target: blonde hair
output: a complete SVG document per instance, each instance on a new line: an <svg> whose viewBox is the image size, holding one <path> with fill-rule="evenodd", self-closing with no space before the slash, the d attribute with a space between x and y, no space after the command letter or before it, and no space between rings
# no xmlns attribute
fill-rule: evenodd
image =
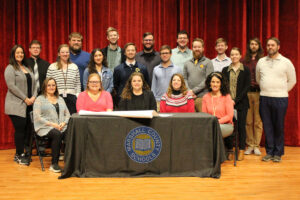
<svg viewBox="0 0 300 200"><path fill-rule="evenodd" d="M60 61L60 56L58 56L57 59L57 69L61 69L62 68L61 59ZM60 50L65 47L67 47L69 50L69 45L65 44L61 44L58 49L58 53L60 53ZM70 56L67 61L68 65L69 64L71 63L70 58Z"/></svg>
<svg viewBox="0 0 300 200"><path fill-rule="evenodd" d="M114 31L118 33L117 29L116 29L113 27L108 27L106 33L108 37L109 33Z"/></svg>

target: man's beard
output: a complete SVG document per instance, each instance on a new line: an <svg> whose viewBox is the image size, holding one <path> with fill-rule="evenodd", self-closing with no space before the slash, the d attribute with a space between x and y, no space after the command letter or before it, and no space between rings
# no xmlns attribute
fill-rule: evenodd
<svg viewBox="0 0 300 200"><path fill-rule="evenodd" d="M199 54L197 51L197 53L193 51L193 55L194 59L198 59L196 60L200 59L203 55L204 54L199 52Z"/></svg>
<svg viewBox="0 0 300 200"><path fill-rule="evenodd" d="M254 50L250 49L251 54L256 54L258 51L258 49Z"/></svg>
<svg viewBox="0 0 300 200"><path fill-rule="evenodd" d="M269 56L273 56L273 55L277 54L278 50L274 50L273 53L270 53L270 51L268 51Z"/></svg>
<svg viewBox="0 0 300 200"><path fill-rule="evenodd" d="M74 49L74 48L70 46L70 48L71 52L75 54L79 54L81 52L81 48L77 49Z"/></svg>
<svg viewBox="0 0 300 200"><path fill-rule="evenodd" d="M153 49L153 45L149 46L151 47L145 47L147 46L143 45L144 50L149 51L151 51Z"/></svg>

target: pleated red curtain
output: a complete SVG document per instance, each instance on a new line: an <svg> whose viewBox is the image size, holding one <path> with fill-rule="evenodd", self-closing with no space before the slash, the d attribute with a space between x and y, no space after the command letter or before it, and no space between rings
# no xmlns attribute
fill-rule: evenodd
<svg viewBox="0 0 300 200"><path fill-rule="evenodd" d="M41 57L52 63L56 60L58 46L63 43L68 43L68 36L70 32L77 31L84 34L83 49L89 51L97 47L103 48L107 45L106 30L111 25L119 30L120 37L119 44L121 46L128 42L135 42L140 51L142 47L142 33L148 31L154 32L155 37L155 47L157 51L161 45L166 44L176 47L176 32L185 28L190 34L190 40L196 37L204 38L205 44L205 53L207 57L213 58L217 55L214 49L215 41L219 36L227 39L229 43L229 49L234 46L241 48L244 54L246 50L246 42L253 37L258 37L265 43L266 38L273 36L279 37L281 41L281 53L292 60L298 74L300 51L300 3L296 0L181 0L90 0L46 0L42 1L30 0L1 0L0 13L0 35L2 47L0 53L0 117L0 149L13 148L13 128L8 117L4 115L4 102L7 89L3 76L4 70L8 63L9 52L13 45L17 43L23 45L27 51L28 45L32 39L38 39L43 44ZM299 89L298 85L290 92L289 105L286 121L286 145L300 145L299 114Z"/></svg>

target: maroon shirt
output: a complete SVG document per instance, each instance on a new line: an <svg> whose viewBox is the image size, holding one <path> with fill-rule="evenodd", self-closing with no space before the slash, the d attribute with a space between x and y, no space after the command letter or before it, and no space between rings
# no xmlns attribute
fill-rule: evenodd
<svg viewBox="0 0 300 200"><path fill-rule="evenodd" d="M253 90L259 90L259 86L256 81L256 65L258 61L259 60L253 59L249 62L245 62L245 60L242 60L243 65L247 66L249 68L251 75L251 86L250 91Z"/></svg>

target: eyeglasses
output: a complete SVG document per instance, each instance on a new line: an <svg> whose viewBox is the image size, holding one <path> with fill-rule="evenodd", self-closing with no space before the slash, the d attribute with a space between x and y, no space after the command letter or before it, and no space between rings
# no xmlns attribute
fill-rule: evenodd
<svg viewBox="0 0 300 200"><path fill-rule="evenodd" d="M101 82L99 81L89 81L89 83L93 84L97 84Z"/></svg>
<svg viewBox="0 0 300 200"><path fill-rule="evenodd" d="M160 55L167 55L171 53L169 52L163 52L165 53L160 53Z"/></svg>
<svg viewBox="0 0 300 200"><path fill-rule="evenodd" d="M145 42L152 42L154 40L152 39L144 39Z"/></svg>

